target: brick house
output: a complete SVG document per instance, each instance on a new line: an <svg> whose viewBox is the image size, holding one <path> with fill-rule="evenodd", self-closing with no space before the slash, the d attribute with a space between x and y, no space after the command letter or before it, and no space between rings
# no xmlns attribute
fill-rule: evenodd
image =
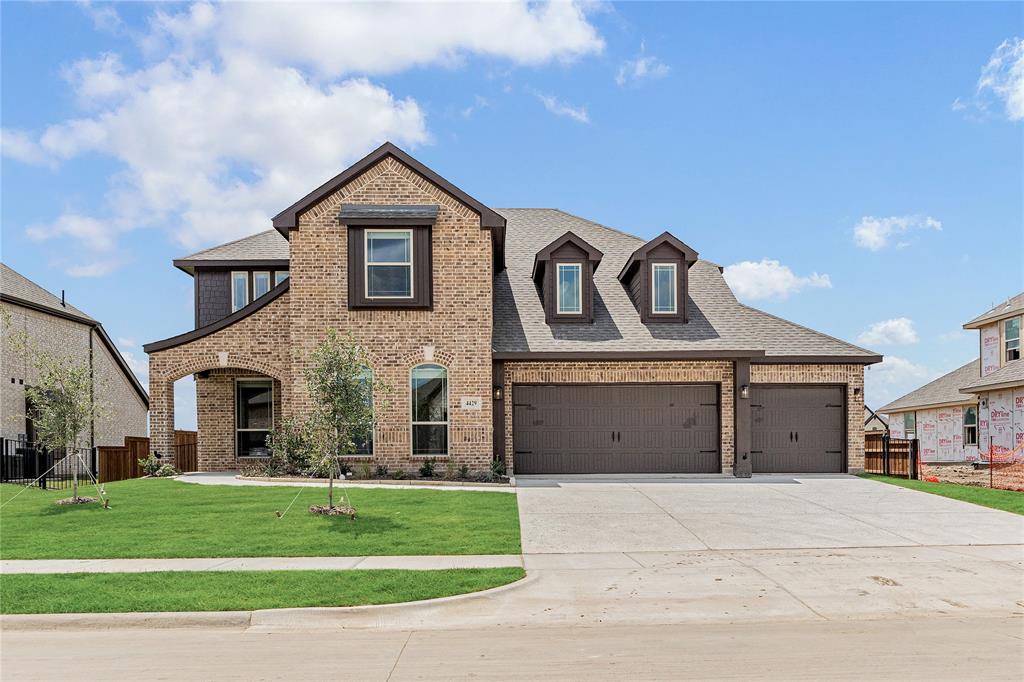
<svg viewBox="0 0 1024 682"><path fill-rule="evenodd" d="M196 330L144 346L150 358L151 433L155 449L169 451L173 432L173 381L190 373L197 378L199 468L206 470L238 468L247 458L263 456L266 430L309 409L302 369L329 326L353 334L372 356L367 378L382 377L394 390L385 402L377 396L375 436L358 459L411 470L427 457L485 469L498 457L515 473L661 473L856 472L863 469L863 366L880 361L879 355L738 303L720 270L671 233L648 241L554 209L489 209L389 142L277 215L271 230L174 261L195 280Z"/></svg>
<svg viewBox="0 0 1024 682"><path fill-rule="evenodd" d="M93 400L101 407L98 417L81 437L82 442L92 446L123 446L125 436L145 436L147 431L148 395L100 323L85 313L4 265L0 263L0 306L9 318L11 329L24 333L34 347L50 352L69 355L81 362L88 362L93 370ZM36 380L34 368L23 357L16 356L5 342L2 346L3 374L0 391L2 421L0 435L5 438L35 440L25 388Z"/></svg>
<svg viewBox="0 0 1024 682"><path fill-rule="evenodd" d="M1024 446L1024 362L1021 358L1021 329L1024 322L1024 293L1020 293L962 325L964 329L977 330L979 334L979 357L884 406L878 411L888 415L891 434L895 437L919 439L921 461L931 463L954 463L988 461L990 456L1005 458L1016 451L1018 459Z"/></svg>

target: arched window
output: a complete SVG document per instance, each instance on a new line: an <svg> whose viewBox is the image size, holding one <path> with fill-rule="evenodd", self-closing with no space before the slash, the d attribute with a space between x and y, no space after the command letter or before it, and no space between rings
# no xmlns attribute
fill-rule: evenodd
<svg viewBox="0 0 1024 682"><path fill-rule="evenodd" d="M448 400L447 371L444 367L434 364L423 364L412 368L410 390L412 434L412 455L428 457L435 456L446 456L448 452Z"/></svg>

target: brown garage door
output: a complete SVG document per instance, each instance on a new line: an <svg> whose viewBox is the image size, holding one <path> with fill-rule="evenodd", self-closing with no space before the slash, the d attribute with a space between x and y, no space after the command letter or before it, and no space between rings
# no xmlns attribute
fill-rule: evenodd
<svg viewBox="0 0 1024 682"><path fill-rule="evenodd" d="M720 471L718 385L655 385L615 384L611 385L516 385L513 389L514 408L513 431L515 472L520 474L619 473L716 473Z"/></svg>
<svg viewBox="0 0 1024 682"><path fill-rule="evenodd" d="M817 473L842 472L845 468L845 408L843 388L830 386L753 386L751 390L751 411L752 419L751 450L752 468L755 473Z"/></svg>

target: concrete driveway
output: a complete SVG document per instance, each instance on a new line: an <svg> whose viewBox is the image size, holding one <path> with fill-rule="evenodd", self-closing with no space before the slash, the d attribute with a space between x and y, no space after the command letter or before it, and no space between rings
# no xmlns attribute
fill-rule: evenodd
<svg viewBox="0 0 1024 682"><path fill-rule="evenodd" d="M734 479L625 479L618 481L585 478L550 480L534 477L520 477L518 494L524 554L616 553L709 550L741 550L1016 544L1024 542L1024 517L853 476L805 477L760 476L745 481Z"/></svg>

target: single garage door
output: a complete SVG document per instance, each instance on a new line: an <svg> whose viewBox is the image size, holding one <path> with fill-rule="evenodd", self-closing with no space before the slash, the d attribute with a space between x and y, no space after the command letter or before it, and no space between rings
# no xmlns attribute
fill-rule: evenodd
<svg viewBox="0 0 1024 682"><path fill-rule="evenodd" d="M514 469L517 474L631 473L715 473L720 472L718 387L714 384L701 385L606 384L602 385L516 385L513 390L514 408L513 415Z"/></svg>
<svg viewBox="0 0 1024 682"><path fill-rule="evenodd" d="M751 387L751 413L752 421L751 448L752 470L756 473L817 473L840 472L845 471L845 405L843 388L835 386L756 386Z"/></svg>

